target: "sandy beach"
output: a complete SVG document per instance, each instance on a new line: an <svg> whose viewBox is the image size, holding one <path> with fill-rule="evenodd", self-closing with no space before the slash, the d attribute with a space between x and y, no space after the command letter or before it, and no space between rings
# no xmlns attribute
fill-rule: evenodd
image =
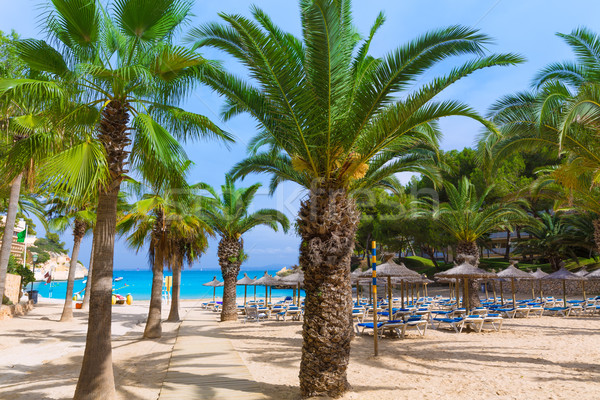
<svg viewBox="0 0 600 400"><path fill-rule="evenodd" d="M372 353L373 341L371 335L357 336L353 342L348 378L352 388L342 399L390 399L411 398L438 399L597 399L600 392L600 315L590 317L549 317L505 320L502 332L470 333L457 334L452 331L428 329L425 337L411 335L404 339L385 337L380 342L380 356L375 358ZM40 304L26 316L2 322L0 326L0 399L69 399L74 391L85 342L84 312L76 311L75 321L65 324L57 322L61 311L60 302ZM297 321L270 321L245 324L241 321L216 324L219 314L204 310L215 323L206 328L207 335L229 339L267 399L299 399L298 378L302 340L301 335L302 323ZM144 301L130 306L113 308L113 359L115 366L115 378L119 399L157 399L166 373L179 323L163 323L164 335L160 340L140 340L148 305ZM183 319L189 310L198 308L198 301L183 301L181 313Z"/></svg>
<svg viewBox="0 0 600 400"><path fill-rule="evenodd" d="M74 321L66 323L58 323L62 310L62 301L45 299L25 316L0 322L0 399L5 400L33 399L37 400L72 399L80 368L85 344L87 313L74 309ZM118 399L144 400L157 398L164 378L175 339L178 323L163 323L163 337L158 340L141 340L149 303L140 301L130 306L113 306L113 359ZM181 311L182 318L186 312L186 307L197 302L184 302ZM168 310L165 306L163 311L166 319Z"/></svg>

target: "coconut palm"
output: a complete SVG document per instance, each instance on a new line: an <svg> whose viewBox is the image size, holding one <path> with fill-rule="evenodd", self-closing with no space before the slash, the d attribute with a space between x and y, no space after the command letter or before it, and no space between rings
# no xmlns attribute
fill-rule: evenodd
<svg viewBox="0 0 600 400"><path fill-rule="evenodd" d="M171 305L169 315L167 319L168 322L176 322L180 320L179 313L179 305L181 281L181 273L183 268L184 262L191 266L195 260L199 259L202 254L207 250L208 246L207 236L212 235L212 231L208 227L204 221L195 215L187 215L171 223L170 239L172 243L172 250L168 262L173 274L173 279Z"/></svg>
<svg viewBox="0 0 600 400"><path fill-rule="evenodd" d="M500 129L486 135L483 147L494 162L498 163L514 152L519 151L537 151L541 148L554 149L561 158L561 165L547 176L559 186L545 187L546 192L550 191L562 198L579 199L579 206L596 215L598 211L597 201L593 199L596 185L600 178L600 147L598 138L600 121L600 37L586 28L579 28L568 34L558 34L573 50L576 56L576 62L553 63L541 70L534 79L535 90L507 96L495 103L490 111L490 117ZM600 237L600 219L595 223L598 237ZM555 196L559 203L566 204ZM570 194L564 192L564 188L568 189Z"/></svg>
<svg viewBox="0 0 600 400"><path fill-rule="evenodd" d="M480 253L476 242L485 235L504 227L527 220L527 214L515 203L500 203L486 204L485 199L494 186L488 186L482 194L478 195L475 187L467 177L462 177L457 187L447 182L444 186L449 202L440 204L435 201L422 203L426 208L417 211L417 215L429 215L436 221L440 228L453 237L456 242L456 254L471 256L478 263ZM476 285L472 284L471 296L469 300L472 306L480 306Z"/></svg>
<svg viewBox="0 0 600 400"><path fill-rule="evenodd" d="M35 187L35 180L39 163L59 147L57 140L53 140L54 134L46 100L42 97L21 94L17 95L0 92L0 101L1 109L0 126L5 134L2 138L3 143L0 152L0 175L4 182L9 182L8 187L2 187L10 190L7 196L6 218L3 230L4 239L0 248L0 293L4 292L6 273L16 218L22 193L22 187L25 183L26 192L40 191Z"/></svg>
<svg viewBox="0 0 600 400"><path fill-rule="evenodd" d="M540 213L540 218L531 221L523 230L529 234L530 238L518 243L516 250L524 254L537 255L547 260L555 271L559 270L561 261L568 257L578 260L575 249L589 249L590 240L585 240L586 232L590 227L585 225L584 221L579 218L574 218L574 215L567 216L545 213Z"/></svg>
<svg viewBox="0 0 600 400"><path fill-rule="evenodd" d="M94 238L94 278L92 282L88 331L82 367L74 399L93 399L114 398L115 394L112 366L110 333L112 282L117 196L128 168L143 169L161 179L167 179L187 157L178 140L202 137L210 137L229 140L228 136L204 116L189 112L176 106L187 96L205 67L209 65L202 57L174 43L177 34L189 18L192 1L185 0L112 0L106 8L99 0L53 0L43 19L50 42L57 44L56 49L45 41L30 39L19 42L19 54L30 68L39 71L51 79L15 80L0 82L0 89L17 93L28 92L51 95L58 99L76 98L80 106L62 118L66 121L87 121L92 115L97 127L93 140L84 142L100 145L93 148L88 145L89 157L76 159L64 156L65 164L54 183L62 191L78 194L98 190L97 222ZM64 175L76 175L71 171L86 171L100 176L101 184L84 174L78 179L67 179Z"/></svg>
<svg viewBox="0 0 600 400"><path fill-rule="evenodd" d="M67 283L67 288L63 310L60 320L62 322L73 320L72 301L75 275L81 242L86 233L94 226L96 217L90 202L82 202L81 199L77 200L79 207L71 207L64 199L65 195L59 196L55 194L48 202L48 215L50 227L59 232L63 232L71 226L73 233L73 246L69 268ZM87 279L92 279L89 275Z"/></svg>
<svg viewBox="0 0 600 400"><path fill-rule="evenodd" d="M221 192L220 196L209 184L200 184L196 186L209 194L205 200L200 216L220 237L218 248L218 256L224 283L222 304L221 321L237 320L236 291L236 284L241 265L246 258L243 247L243 240L242 235L258 226L263 225L277 231L279 225L286 233L289 228L289 221L283 213L273 209L261 209L254 212L248 211L261 184L255 184L245 188L236 188L235 183L230 175L225 175L225 184L221 186Z"/></svg>
<svg viewBox="0 0 600 400"><path fill-rule="evenodd" d="M370 55L369 50L373 37L385 20L383 14L379 15L367 37L363 41L352 21L351 0L300 0L302 37L298 38L282 30L260 9L252 7L253 20L239 15L222 14L223 24L207 24L192 31L191 38L197 45L217 48L236 58L253 79L246 81L222 70L205 75L205 82L228 99L222 115L227 119L241 113L248 113L258 122L260 132L251 143L251 156L234 167L236 177L255 172L272 174L271 190L285 180L296 182L310 192L302 203L297 227L301 236L300 263L304 270L306 291L303 352L300 370L300 387L303 396L327 394L336 398L348 388L346 374L353 331L350 322L351 305L350 262L359 215L352 198L352 191L368 188L397 172L412 171L429 174L437 156L437 120L443 117L461 115L486 123L475 111L460 102L433 100L439 93L460 79L482 68L519 63L522 59L511 54L485 56L484 46L490 41L488 37L471 28L454 26L429 32L379 58ZM473 59L451 70L447 75L419 84L430 70L448 57L474 55Z"/></svg>
<svg viewBox="0 0 600 400"><path fill-rule="evenodd" d="M192 195L188 187L179 187L175 189L169 187L152 185L144 191L142 185L129 181L130 186L137 186L136 192L142 196L122 216L117 225L118 232L122 235L128 234L127 242L133 249L140 250L144 245L148 245L149 259L152 268L153 276L150 306L144 334L144 338L158 338L162 336L161 320L162 298L162 290L165 267L172 267L174 271L182 266L184 259L192 260L206 248L206 234L211 232L207 224L192 215ZM180 237L186 233L190 234L188 244L185 237Z"/></svg>

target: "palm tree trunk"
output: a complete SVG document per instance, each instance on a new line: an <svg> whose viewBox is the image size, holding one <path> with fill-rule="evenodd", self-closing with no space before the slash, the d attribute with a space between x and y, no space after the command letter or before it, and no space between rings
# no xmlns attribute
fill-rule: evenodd
<svg viewBox="0 0 600 400"><path fill-rule="evenodd" d="M511 233L509 229L507 229L506 232L507 233L506 240L506 246L504 258L505 260L509 260L510 256L510 245Z"/></svg>
<svg viewBox="0 0 600 400"><path fill-rule="evenodd" d="M93 263L94 259L93 260L94 252L94 241L92 238L92 247L90 256L90 260L88 268L88 272L85 289L82 305L82 310L87 310L89 307L89 303L92 280Z"/></svg>
<svg viewBox="0 0 600 400"><path fill-rule="evenodd" d="M303 328L303 345L299 377L302 397L327 395L335 398L341 396L349 387L347 380L347 369L350 353L350 343L353 337L352 320L352 296L350 274L350 262L354 247L354 239L359 217L354 201L342 190L332 191L318 190L312 189L309 198L301 203L298 224L302 240L300 248L300 264L304 271L305 299L305 310Z"/></svg>
<svg viewBox="0 0 600 400"><path fill-rule="evenodd" d="M154 256L153 265L153 276L151 292L151 297L148 315L144 332L143 337L149 339L160 338L162 334L161 318L162 304L162 292L164 272L163 254L162 256L160 246L156 247Z"/></svg>
<svg viewBox="0 0 600 400"><path fill-rule="evenodd" d="M129 116L125 105L117 101L110 101L103 110L99 128L99 138L106 150L110 179L106 186L99 189L96 226L94 237L94 275L90 295L90 306L86 344L82 365L73 400L112 400L116 397L112 362L111 327L112 305L111 306L114 250L114 243L116 232L117 206L120 184L123 178L125 161L127 157L126 147L130 142L126 130Z"/></svg>
<svg viewBox="0 0 600 400"><path fill-rule="evenodd" d="M596 247L596 251L600 253L600 219L596 219L593 221L594 231L594 239Z"/></svg>
<svg viewBox="0 0 600 400"><path fill-rule="evenodd" d="M172 295L170 312L168 317L166 321L171 322L176 322L180 321L179 310L180 287L181 279L182 265L176 265L173 269L173 274Z"/></svg>
<svg viewBox="0 0 600 400"><path fill-rule="evenodd" d="M91 287L90 296L90 306L86 344L82 365L75 393L74 400L90 400L94 399L111 400L115 398L114 376L113 374L111 336L112 292L113 264L117 200L118 188L110 193L100 193L97 210L97 223L94 238L94 276Z"/></svg>
<svg viewBox="0 0 600 400"><path fill-rule="evenodd" d="M22 172L15 177L10 186L10 192L7 212L5 220L4 233L2 239L2 244L0 250L0 304L4 294L7 274L8 263L9 261L17 211L23 174Z"/></svg>
<svg viewBox="0 0 600 400"><path fill-rule="evenodd" d="M464 258L460 257L462 255L466 255L474 257L476 266L479 264L479 260L480 254L477 246L475 242L459 242L457 245L457 261L459 264L465 261ZM469 296L468 300L470 308L481 307L481 302L479 296L479 286L477 281L473 279L469 279L469 285L468 292Z"/></svg>
<svg viewBox="0 0 600 400"><path fill-rule="evenodd" d="M218 251L219 263L221 267L222 275L224 281L221 318L221 321L232 321L237 320L237 314L236 293L237 279L241 264L240 256L242 251L242 245L240 241L230 238L222 238L219 244Z"/></svg>
<svg viewBox="0 0 600 400"><path fill-rule="evenodd" d="M72 300L73 294L74 281L81 242L87 228L85 223L76 219L74 228L73 230L74 242L70 264L69 269L66 294L63 310L60 320L62 322L71 321L73 318Z"/></svg>

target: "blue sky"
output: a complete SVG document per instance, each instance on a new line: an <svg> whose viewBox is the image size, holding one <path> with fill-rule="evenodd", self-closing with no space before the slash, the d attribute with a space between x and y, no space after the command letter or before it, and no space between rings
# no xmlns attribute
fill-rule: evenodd
<svg viewBox="0 0 600 400"><path fill-rule="evenodd" d="M599 33L600 2L589 0L560 1L556 0L456 0L452 1L430 0L355 0L353 7L355 23L362 34L366 34L379 11L384 10L387 20L371 46L372 55L379 56L429 30L455 24L465 25L478 28L496 40L489 50L495 52L514 52L525 56L528 61L520 66L508 68L496 68L478 72L448 89L441 97L458 99L467 103L482 113L500 96L527 88L535 72L550 62L573 58L569 48L556 36L556 32L568 32L579 26L586 26ZM219 113L222 100L206 88L199 88L186 105L190 110L207 115L237 137L237 143L229 150L217 143L201 142L187 144L186 149L195 166L190 177L191 182L203 181L217 187L222 183L224 175L236 162L244 157L246 144L256 131L256 124L247 116L240 116L226 123L220 122ZM298 4L296 0L234 0L204 1L198 0L194 8L194 17L191 26L217 20L219 12L249 15L249 7L253 3L265 10L280 27L299 36L300 32ZM297 263L299 239L292 233L276 233L264 228L258 228L245 235L245 247L250 257L244 268L287 266ZM40 0L1 1L0 30L7 32L14 28L22 37L42 37L38 29ZM460 118L450 118L440 123L444 134L442 148L446 150L471 146L480 130L479 124ZM255 208L277 208L293 219L304 193L293 184L285 184L271 197L263 189L257 197ZM119 240L115 252L115 269L147 268L147 258L144 249L137 254ZM218 268L216 253L217 243L213 240L208 251L193 268ZM234 62L217 51L204 51L205 57L223 61L232 71L243 74L243 70ZM421 79L423 84L457 64L447 63ZM80 259L87 265L92 240L88 237L83 244ZM242 184L259 182L268 183L265 176L249 176ZM73 245L69 232L62 235L68 246Z"/></svg>

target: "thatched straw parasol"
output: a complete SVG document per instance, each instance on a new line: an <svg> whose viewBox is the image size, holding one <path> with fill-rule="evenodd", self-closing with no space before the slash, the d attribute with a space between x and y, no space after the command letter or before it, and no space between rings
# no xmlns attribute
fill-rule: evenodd
<svg viewBox="0 0 600 400"><path fill-rule="evenodd" d="M268 299L269 287L278 283L278 280L269 275L267 271L265 271L264 275L260 278L255 281L254 283L255 287L260 285L261 286L265 286L265 305L266 307L268 303Z"/></svg>
<svg viewBox="0 0 600 400"><path fill-rule="evenodd" d="M596 280L600 279L600 269L598 269L594 271L587 274L585 277L586 278L589 280Z"/></svg>
<svg viewBox="0 0 600 400"><path fill-rule="evenodd" d="M416 272L407 268L403 263L399 264L395 263L392 256L388 256L387 260L377 267L377 277L387 277L388 294L390 310L391 314L391 307L392 277L396 278L395 281L401 283L401 307L404 308L404 282L412 282L420 280L420 275ZM362 276L371 276L372 272L368 270L362 273Z"/></svg>
<svg viewBox="0 0 600 400"><path fill-rule="evenodd" d="M540 299L543 299L542 278L549 275L543 271L538 267L536 271L529 274L535 279L539 279L539 285ZM533 286L533 281L532 284Z"/></svg>
<svg viewBox="0 0 600 400"><path fill-rule="evenodd" d="M468 313L470 310L470 305L468 299L468 280L478 278L492 278L496 277L496 274L476 267L472 264L476 260L471 256L462 256L465 261L461 264L454 267L449 270L435 274L435 277L446 278L462 278L464 282L464 287L463 302Z"/></svg>
<svg viewBox="0 0 600 400"><path fill-rule="evenodd" d="M388 299L389 311L388 319L392 319L392 277L396 278L396 281L401 281L409 279L419 279L420 275L416 272L409 269L402 263L398 264L393 261L393 257L389 257L389 259L377 267L377 276L387 278ZM363 277L368 272L370 271L363 272ZM402 298L402 307L404 307L403 300Z"/></svg>
<svg viewBox="0 0 600 400"><path fill-rule="evenodd" d="M516 306L515 287L514 283L515 279L532 279L531 275L526 272L519 269L515 267L518 261L511 261L511 265L510 265L505 269L496 275L501 278L510 279L511 283L512 297L513 303L513 307Z"/></svg>
<svg viewBox="0 0 600 400"><path fill-rule="evenodd" d="M576 275L588 278L587 277L587 276L589 273L587 270L586 266L583 266L579 271L575 272L575 276ZM586 300L585 281L582 281L582 292L584 302Z"/></svg>
<svg viewBox="0 0 600 400"><path fill-rule="evenodd" d="M563 292L563 303L564 307L567 307L566 288L566 280L570 280L583 281L587 278L575 274L569 271L564 267L564 263L561 263L563 266L557 271L541 279L562 280Z"/></svg>
<svg viewBox="0 0 600 400"><path fill-rule="evenodd" d="M427 278L426 274L422 273L424 274L421 274L421 282L423 286L424 292L424 296L428 298L428 294L427 285L431 283L433 283L435 282Z"/></svg>
<svg viewBox="0 0 600 400"><path fill-rule="evenodd" d="M294 292L298 294L293 296L297 297L297 305L300 306L300 288L304 283L304 274L301 270L284 277L279 280L278 284L282 285L291 286L294 288Z"/></svg>
<svg viewBox="0 0 600 400"><path fill-rule="evenodd" d="M244 273L244 277L241 279L237 281L237 285L244 285L244 306L246 305L247 293L247 285L251 285L254 283L254 279L252 279L249 277L248 277L247 273Z"/></svg>
<svg viewBox="0 0 600 400"><path fill-rule="evenodd" d="M222 283L223 282L218 281L216 277L217 276L214 276L212 281L203 284L204 287L205 286L213 287L213 301L215 301L216 295L216 287L221 286L222 286ZM221 285L219 285L220 283Z"/></svg>

